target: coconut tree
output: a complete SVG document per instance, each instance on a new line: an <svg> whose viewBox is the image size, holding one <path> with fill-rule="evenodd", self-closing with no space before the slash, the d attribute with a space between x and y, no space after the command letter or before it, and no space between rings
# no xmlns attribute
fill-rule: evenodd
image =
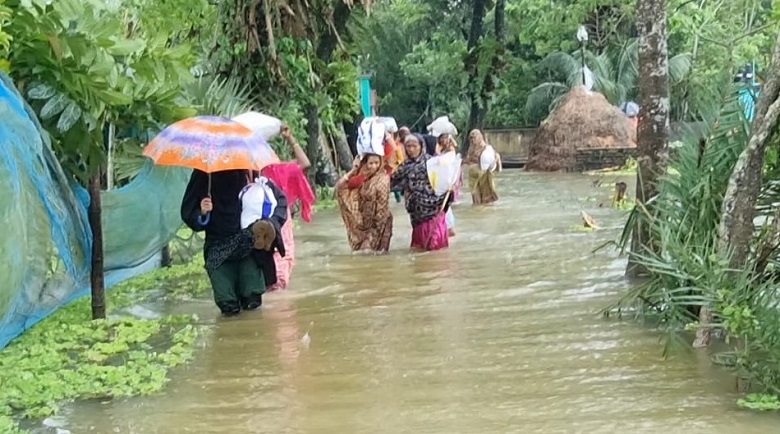
<svg viewBox="0 0 780 434"><path fill-rule="evenodd" d="M553 108L561 96L577 85L581 85L583 76L582 61L583 51L585 58L585 75L593 84L593 90L600 92L613 104L636 99L637 95L638 61L638 39L634 38L628 40L614 57L607 51L596 53L586 50L571 53L555 52L545 57L539 65L539 69L548 73L553 80L542 83L532 89L526 102L526 110L531 116L542 118ZM681 82L691 69L691 56L687 53L681 53L669 59L669 74L672 85Z"/></svg>

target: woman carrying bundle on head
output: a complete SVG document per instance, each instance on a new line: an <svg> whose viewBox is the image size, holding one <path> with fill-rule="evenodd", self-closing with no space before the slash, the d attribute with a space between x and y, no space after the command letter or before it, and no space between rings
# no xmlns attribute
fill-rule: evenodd
<svg viewBox="0 0 780 434"><path fill-rule="evenodd" d="M413 230L411 244L411 249L432 251L448 247L448 237L445 219L445 202L449 203L451 195L438 196L433 189L428 175L427 162L431 157L423 149L424 139L418 134L409 134L404 142L407 159L391 177L391 190L396 191L401 191L405 198L405 207L410 217Z"/></svg>
<svg viewBox="0 0 780 434"><path fill-rule="evenodd" d="M279 119L265 114L250 111L231 118L268 140L279 133L290 148L295 159L265 166L261 171L262 175L270 180L283 191L290 206L286 208L287 218L280 230L280 235L285 245L285 253L277 252L273 255L276 277L275 282L266 289L270 291L287 288L295 261L295 247L293 234L292 209L296 202L300 204L301 217L306 223L311 220L312 207L315 197L304 172L311 164L305 153L294 137L289 127Z"/></svg>
<svg viewBox="0 0 780 434"><path fill-rule="evenodd" d="M337 183L335 189L340 212L346 228L348 240L352 251L361 251L379 253L387 252L389 248L392 232L393 219L389 207L390 186L389 177L382 167L382 156L372 153L366 153L354 159L352 170L341 178Z"/></svg>
<svg viewBox="0 0 780 434"><path fill-rule="evenodd" d="M285 194L290 205L287 210L287 221L281 228L281 236L284 241L286 251L283 257L278 251L274 255L277 277L277 282L268 288L269 292L280 289L287 289L295 262L295 248L291 210L292 206L297 200L300 204L301 218L306 222L311 222L312 205L315 200L315 196L304 172L311 164L304 151L295 139L287 125L281 125L281 135L291 148L296 160L266 166L261 171L262 175L273 181Z"/></svg>
<svg viewBox="0 0 780 434"><path fill-rule="evenodd" d="M468 181L469 188L471 191L472 201L474 205L488 204L497 201L498 197L496 190L494 176L494 172L502 170L500 155L486 142L482 133L480 130L475 129L470 132L469 137L470 145L466 157L462 163L469 167L466 172Z"/></svg>

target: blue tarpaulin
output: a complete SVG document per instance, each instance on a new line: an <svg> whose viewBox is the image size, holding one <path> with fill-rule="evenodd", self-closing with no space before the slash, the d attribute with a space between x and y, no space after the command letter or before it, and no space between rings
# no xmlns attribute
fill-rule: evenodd
<svg viewBox="0 0 780 434"><path fill-rule="evenodd" d="M86 191L66 175L53 152L47 135L8 77L0 73L0 141L2 148L0 155L0 221L4 235L0 240L0 348L27 329L66 303L89 293L89 280L92 236L87 217L88 196ZM148 161L141 173L124 187L106 192L102 195L106 281L108 286L156 267L159 263L159 252L173 237L180 226L179 204L189 176L188 169L152 166Z"/></svg>

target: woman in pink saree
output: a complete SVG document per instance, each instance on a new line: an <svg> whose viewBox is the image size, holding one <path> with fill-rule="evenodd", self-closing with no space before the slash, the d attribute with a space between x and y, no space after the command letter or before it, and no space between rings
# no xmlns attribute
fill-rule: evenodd
<svg viewBox="0 0 780 434"><path fill-rule="evenodd" d="M261 174L268 178L284 192L290 205L294 204L296 200L300 200L301 218L306 222L311 221L312 206L315 196L303 171L312 165L305 153L292 135L288 126L284 125L281 131L282 136L292 149L296 160L266 166L261 170ZM295 263L295 249L293 233L293 224L290 209L293 207L289 206L287 220L281 228L281 233L286 252L285 256L281 256L278 251L274 255L277 277L277 282L266 289L272 291L279 289L286 289L289 285L291 273Z"/></svg>
<svg viewBox="0 0 780 434"><path fill-rule="evenodd" d="M446 208L445 202L448 198L436 196L429 180L426 163L430 157L423 149L424 139L419 135L413 134L406 137L404 144L407 158L391 176L391 190L402 192L405 199L405 207L410 217L413 230L412 232L411 249L429 251L443 249L449 246L448 235L445 217Z"/></svg>

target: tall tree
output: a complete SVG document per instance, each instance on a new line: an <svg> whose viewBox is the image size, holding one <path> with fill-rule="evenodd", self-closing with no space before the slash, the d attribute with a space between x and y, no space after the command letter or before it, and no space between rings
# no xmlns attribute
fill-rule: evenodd
<svg viewBox="0 0 780 434"><path fill-rule="evenodd" d="M638 161L636 196L637 206L647 208L652 207L648 202L657 194L656 181L665 169L667 158L667 147L669 131L669 101L668 68L666 0L637 0L637 26L639 34L639 50L638 54L639 72L638 98L641 109L637 133L638 151ZM635 261L635 255L646 249L656 249L647 226L640 222L633 232L631 246L632 255L628 259L627 276L637 276L646 274L646 270Z"/></svg>
<svg viewBox="0 0 780 434"><path fill-rule="evenodd" d="M777 35L771 64L766 74L767 79L762 88L751 127L751 135L746 146L736 163L728 183L722 206L721 221L718 229L720 254L729 258L729 268L734 269L743 269L748 263L755 228L754 224L755 210L762 183L765 152L768 144L778 140L778 118L780 114L780 31ZM707 347L710 342L711 329L709 325L713 318L712 311L704 306L699 313L699 325L693 345L697 347Z"/></svg>
<svg viewBox="0 0 780 434"><path fill-rule="evenodd" d="M755 206L761 186L765 150L769 142L776 137L776 126L780 109L780 33L778 33L771 65L766 75L768 80L762 85L761 93L756 108L755 116L751 126L751 136L734 169L724 199L719 234L722 251L730 253L730 266L737 268L744 267L750 251L750 244L754 231Z"/></svg>
<svg viewBox="0 0 780 434"><path fill-rule="evenodd" d="M264 0L227 0L219 4L220 29L212 59L221 75L235 77L251 88L259 108L283 118L299 133L305 130L307 137L307 152L313 164L308 174L324 182L331 178L332 164L328 154L323 152L323 133L337 135L340 122L350 118L357 112L358 104L355 88L357 68L340 47L353 10L353 2L346 0L330 0L275 2Z"/></svg>
<svg viewBox="0 0 780 434"><path fill-rule="evenodd" d="M90 198L89 221L93 234L91 266L92 304L93 318L105 318L104 273L101 201L101 183L106 161L102 126L123 118L143 127L153 120L167 122L191 115L193 110L178 105L182 84L192 79L189 69L191 62L188 45L171 49L164 40L148 41L139 37L128 37L117 13L104 4L64 0L57 2L11 3L14 13L8 32L12 37L9 60L11 76L36 111L40 120L53 139L53 146L64 168L87 186Z"/></svg>
<svg viewBox="0 0 780 434"><path fill-rule="evenodd" d="M490 100L497 86L498 76L505 64L504 56L505 50L505 14L506 0L496 0L494 14L494 38L486 42L484 36L484 23L487 10L487 0L473 0L471 23L467 43L467 51L464 61L464 67L468 76L468 83L467 92L470 104L468 130L476 128L483 128ZM466 140L462 146L467 146Z"/></svg>

